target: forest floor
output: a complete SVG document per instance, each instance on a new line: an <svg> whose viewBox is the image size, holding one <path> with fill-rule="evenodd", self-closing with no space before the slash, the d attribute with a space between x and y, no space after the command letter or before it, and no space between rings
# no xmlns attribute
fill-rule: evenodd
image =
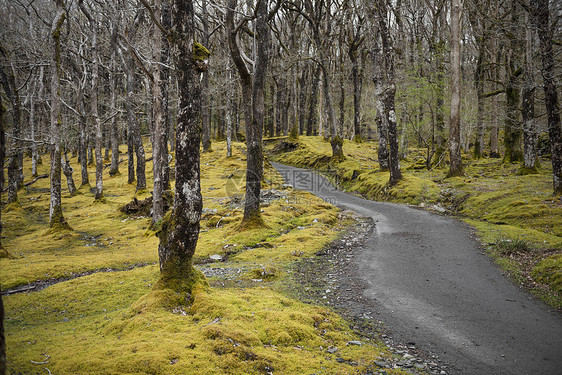
<svg viewBox="0 0 562 375"><path fill-rule="evenodd" d="M350 141L344 143L345 160L335 164L330 161L331 145L320 137L300 137L298 141L285 139L278 142L270 142L267 148L272 160L285 164L317 170L329 178L342 190L377 201L401 203L446 215L453 215L460 218L475 228L485 250L514 282L539 297L546 303L558 310L562 310L562 198L552 196L552 176L550 160L541 160L541 168L537 174L518 175L521 165L517 163L503 163L501 159L482 158L476 161L463 156L465 176L446 179L447 170L443 165L427 170L424 149L411 149L406 157L401 160L403 179L394 187L388 188L389 173L380 171L376 155L376 145L369 142L358 143Z"/></svg>
<svg viewBox="0 0 562 375"><path fill-rule="evenodd" d="M19 191L19 202L4 207L2 241L10 257L0 259L1 285L4 295L8 367L10 374L181 374L194 373L217 374L298 374L440 373L444 369L433 360L419 355L412 349L389 345L377 330L357 330L357 320L343 318L322 301L304 300L295 285L301 284L295 273L300 263L321 254L350 228L361 224L361 220L308 193L285 186L281 177L268 164L262 198L263 215L268 228L239 232L238 227L242 216L245 160L243 144L234 144L234 157L226 158L225 143L215 142L213 151L202 155L202 188L204 203L200 237L195 258L196 265L206 276L210 286L196 293L192 305L162 306L145 297L158 278L158 241L145 214L126 215L119 210L134 198L141 200L151 196L147 191L135 192L135 187L126 183L125 163L121 163L121 175L110 177L104 169L104 202L95 202L91 187L82 187L78 195L70 197L67 190L63 190L63 212L72 230L53 232L48 229L49 179L41 179ZM49 160L45 155L38 174L48 173ZM30 162L25 158L25 182L31 181ZM147 163L147 184L151 184L151 163ZM78 170L77 158L71 158L71 164ZM94 169L91 165L90 176L93 185Z"/></svg>
<svg viewBox="0 0 562 375"><path fill-rule="evenodd" d="M449 370L435 358L427 357L411 345L394 344L380 323L372 321L373 314L346 313L339 308L360 297L359 285L340 277L338 290L318 284L317 273L329 273L329 266L348 260L356 238L369 229L369 223L347 211L342 211L313 195L287 187L274 169L266 162L262 213L268 228L239 232L245 176L244 144L234 143L234 157L226 158L225 143L215 141L212 152L202 154L202 188L204 208L195 262L207 277L211 287L194 296L194 302L190 307L149 305L143 298L158 278L158 241L145 214L127 215L119 210L134 198L141 200L150 197L150 191L137 192L126 181L125 163L121 162L121 175L112 177L104 170L105 202L95 203L90 187L81 188L81 194L71 198L66 189L63 193L63 211L73 231L51 233L48 229L49 179L41 179L19 192L19 203L4 207L2 242L12 257L0 259L2 291L10 293L25 288L25 293L4 294L9 368L12 373L183 374L187 373L226 374L310 374L445 373ZM379 200L396 201L462 217L477 229L488 251L515 279L560 309L562 210L560 201L553 199L547 162L539 175L515 176L517 166L490 159L469 162L467 178L444 179L444 169L423 170L423 152L414 150L403 163L406 180L391 190L384 187L389 173L379 172L372 143L344 143L347 160L337 165L329 165L330 145L317 137L302 137L292 152L276 153L272 158L288 164L320 168L338 179L340 187ZM48 156L44 156L39 174L48 172ZM147 163L147 184L151 187L151 163ZM26 182L33 180L26 159ZM95 167L89 167L92 185ZM71 163L78 170L77 158L72 158Z"/></svg>

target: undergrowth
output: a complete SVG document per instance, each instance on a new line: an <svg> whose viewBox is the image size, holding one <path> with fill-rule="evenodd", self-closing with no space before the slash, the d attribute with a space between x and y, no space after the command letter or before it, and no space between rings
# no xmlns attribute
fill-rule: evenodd
<svg viewBox="0 0 562 375"><path fill-rule="evenodd" d="M425 149L409 149L406 158L400 161L404 178L395 186L388 187L389 172L380 171L375 143L345 141L343 148L347 160L339 163L332 163L329 157L331 153L330 144L319 137L302 136L281 147L274 145L268 147L271 159L281 163L319 170L329 177L342 189L375 200L410 204L427 209L459 216L476 228L483 243L494 243L493 256L499 265L511 275L516 282L521 282L546 302L558 309L562 308L562 295L558 284L562 270L562 199L552 196L552 170L548 160L541 162L542 168L534 174L526 175L520 173L520 164L503 163L500 159L463 159L465 175L461 177L446 178L447 170L444 166L426 170Z"/></svg>
<svg viewBox="0 0 562 375"><path fill-rule="evenodd" d="M336 208L309 194L284 187L281 178L267 165L262 216L267 226L239 232L243 206L245 157L242 144L234 143L234 157L226 158L225 144L216 142L211 152L202 154L201 174L204 203L200 237L194 261L198 270L206 274L189 295L166 288L155 288L159 278L157 242L148 217L126 215L118 210L134 198L141 200L151 196L149 191L134 193L135 186L126 184L126 173L110 177L104 169L104 202L94 202L94 195L85 187L79 195L70 198L67 190L63 190L63 213L73 230L51 233L48 228L49 180L43 179L20 191L18 204L3 212L3 244L13 257L0 259L2 289L33 285L37 282L56 283L40 291L4 296L8 367L10 373L99 374L262 374L273 373L288 374L309 373L338 374L355 373L374 366L374 359L392 356L385 347L363 340L363 346L346 344L359 339L342 318L325 308L302 303L280 292L287 277L286 269L292 261L313 255L337 237L350 220ZM38 173L46 173L49 163L47 156ZM151 163L147 163L147 185L151 185ZM386 369L387 373L404 373L398 369ZM31 175L27 158L25 176ZM77 158L71 158L71 164L77 165ZM339 351L326 352L335 346ZM220 263L208 263L221 258Z"/></svg>

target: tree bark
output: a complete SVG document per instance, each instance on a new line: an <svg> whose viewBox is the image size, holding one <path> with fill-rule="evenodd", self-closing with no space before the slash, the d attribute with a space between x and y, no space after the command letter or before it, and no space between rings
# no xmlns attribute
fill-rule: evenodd
<svg viewBox="0 0 562 375"><path fill-rule="evenodd" d="M378 139L378 158L379 166L381 171L389 171L389 165L388 132L388 124L386 120L384 104L383 100L384 94L384 85L383 62L377 36L372 46L371 54L373 65L373 75L374 91L376 98L376 107L375 122L377 127Z"/></svg>
<svg viewBox="0 0 562 375"><path fill-rule="evenodd" d="M98 100L99 68L99 58L97 40L97 22L92 16L83 4L83 0L79 0L79 4L80 8L88 20L91 28L91 47L92 61L91 94L90 100L91 108L91 115L94 121L95 133L95 149L96 171L96 187L95 200L98 201L103 199L103 162L102 155L103 139L102 124L99 117L98 108Z"/></svg>
<svg viewBox="0 0 562 375"><path fill-rule="evenodd" d="M461 121L460 117L461 99L461 48L460 43L462 4L461 0L452 0L451 19L451 108L449 130L449 148L450 166L448 176L450 177L463 175L463 169L460 145L460 135Z"/></svg>
<svg viewBox="0 0 562 375"><path fill-rule="evenodd" d="M119 140L118 133L117 116L115 115L116 107L116 84L117 86L116 77L116 54L117 32L116 27L112 21L110 26L112 50L111 51L111 61L110 84L110 103L112 119L111 122L111 161L109 175L114 176L119 174Z"/></svg>
<svg viewBox="0 0 562 375"><path fill-rule="evenodd" d="M497 119L498 105L497 94L491 97L490 130L490 158L500 158L499 147L499 136ZM492 33L491 48L490 46L491 63L492 61L490 72L492 79L492 91L497 91L498 71L499 60L497 51L498 43L497 39ZM497 14L497 8L495 13Z"/></svg>
<svg viewBox="0 0 562 375"><path fill-rule="evenodd" d="M252 77L245 63L242 58L237 41L237 31L235 30L234 19L234 12L237 5L237 0L229 0L225 18L226 33L227 33L229 49L232 59L236 67L241 79L242 97L245 125L246 129L251 126L252 118Z"/></svg>
<svg viewBox="0 0 562 375"><path fill-rule="evenodd" d="M484 92L484 61L486 42L486 35L481 35L478 38L478 56L475 74L475 84L477 100L477 133L474 145L474 158L478 159L483 156L484 138L484 123L483 119L484 115L484 98L482 97ZM482 31L483 34L486 32Z"/></svg>
<svg viewBox="0 0 562 375"><path fill-rule="evenodd" d="M506 116L504 130L504 141L505 149L504 162L523 162L523 131L520 116L520 80L522 72L522 68L519 62L520 55L522 55L519 26L519 14L517 2L513 1L511 4L511 20L513 31L508 34L509 42L509 49L505 55L506 77L505 92L506 90Z"/></svg>
<svg viewBox="0 0 562 375"><path fill-rule="evenodd" d="M522 108L523 130L524 161L522 169L520 171L521 174L527 174L538 173L537 142L537 132L535 124L535 112L534 108L535 92L534 69L532 60L533 52L533 34L530 27L528 14L526 14L526 26L525 61L524 86L522 92Z"/></svg>
<svg viewBox="0 0 562 375"><path fill-rule="evenodd" d="M206 152L211 150L211 140L210 111L209 89L210 91L209 82L209 72L203 72L203 76L201 84L201 109L202 131L202 141L203 151ZM207 7L207 0L202 0L201 4L202 12L202 25L203 27L202 42L204 46L208 46L209 40L209 31Z"/></svg>
<svg viewBox="0 0 562 375"><path fill-rule="evenodd" d="M265 105L264 100L265 96L266 78L269 57L268 55L270 43L269 30L267 23L268 13L268 0L261 0L257 8L256 13L257 53L253 83L252 98L252 112L253 116L251 126L247 126L247 161L245 201L244 214L241 227L252 227L256 225L263 225L263 220L261 216L260 205L261 182L263 174L263 156L262 143Z"/></svg>
<svg viewBox="0 0 562 375"><path fill-rule="evenodd" d="M353 85L354 111L354 140L357 142L361 142L362 138L361 129L361 103L362 85L362 81L360 73L359 62L359 47L362 40L356 37L352 43L349 49L348 54L352 62L352 66L351 73Z"/></svg>
<svg viewBox="0 0 562 375"><path fill-rule="evenodd" d="M61 47L60 38L63 24L66 18L66 13L63 8L63 0L56 0L56 13L52 23L51 32L53 55L51 67L51 111L50 115L51 129L51 143L50 190L50 207L49 211L50 223L50 227L54 229L65 228L69 228L67 223L63 215L61 195L61 130L60 107L61 103L60 94L61 54Z"/></svg>
<svg viewBox="0 0 562 375"><path fill-rule="evenodd" d="M163 114L163 126L161 144L162 181L162 188L164 193L167 190L171 190L170 179L170 171L168 145L170 140L170 127L171 129L169 110L169 90L170 72L168 67L170 63L170 49L168 40L166 35L162 34L162 46L161 63L162 61L161 78L162 108ZM162 25L167 30L171 30L171 17L169 0L162 0Z"/></svg>
<svg viewBox="0 0 562 375"><path fill-rule="evenodd" d="M553 168L553 191L555 195L562 195L562 134L558 96L556 85L553 45L552 27L550 19L549 0L536 0L530 2L531 19L538 31L542 64L541 72L543 79L543 87L545 95L545 102L548 118L548 123L549 135L551 146L551 160Z"/></svg>
<svg viewBox="0 0 562 375"><path fill-rule="evenodd" d="M161 275L161 282L167 287L172 287L177 290L190 291L197 279L198 272L193 268L192 261L198 239L200 227L200 220L203 204L200 183L200 158L199 151L201 140L199 120L200 110L200 89L194 66L194 16L192 0L172 0L172 30L170 34L170 48L175 63L179 92L179 107L177 121L176 150L176 174L174 208L163 222L162 229L159 233L159 255Z"/></svg>
<svg viewBox="0 0 562 375"><path fill-rule="evenodd" d="M65 151L65 153L63 159L61 160L62 168L64 174L67 179L67 184L69 192L70 197L77 195L77 190L74 182L73 175L74 170L71 166L69 162L68 158Z"/></svg>
<svg viewBox="0 0 562 375"><path fill-rule="evenodd" d="M158 27L154 23L152 33L152 39L151 43L153 52L152 57L153 62L152 67L152 95L153 127L152 142L153 150L153 190L152 223L153 225L160 221L163 215L163 202L162 195L163 191L162 180L162 143L163 121L162 104L161 81L161 71L159 63L161 62L162 36ZM162 0L155 0L153 12L156 19L161 21L161 14Z"/></svg>
<svg viewBox="0 0 562 375"><path fill-rule="evenodd" d="M318 101L318 90L320 74L320 67L318 66L313 74L312 82L311 87L311 93L309 101L309 111L307 120L306 135L309 136L316 135L317 133L315 129L315 126L317 122L317 118L316 114Z"/></svg>

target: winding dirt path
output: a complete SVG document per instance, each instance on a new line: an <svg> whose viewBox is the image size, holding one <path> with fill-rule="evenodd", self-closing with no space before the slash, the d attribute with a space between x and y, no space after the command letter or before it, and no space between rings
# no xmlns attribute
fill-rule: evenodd
<svg viewBox="0 0 562 375"><path fill-rule="evenodd" d="M318 174L310 171L272 163L291 185L299 189L307 190L330 202L375 220L375 228L353 260L355 276L366 285L362 296L367 300L366 307L374 304L378 310L373 320L383 320L397 342L415 342L417 347L440 358L449 365L449 373L458 374L562 374L562 316L510 282L482 251L469 226L457 220L401 205L369 201L337 190Z"/></svg>

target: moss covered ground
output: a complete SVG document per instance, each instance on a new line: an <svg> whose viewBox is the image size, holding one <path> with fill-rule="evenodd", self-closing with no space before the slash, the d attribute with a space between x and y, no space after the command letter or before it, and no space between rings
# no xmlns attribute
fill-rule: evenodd
<svg viewBox="0 0 562 375"><path fill-rule="evenodd" d="M464 157L465 175L461 177L445 178L448 171L445 167L426 168L425 150L412 148L400 162L404 177L399 183L391 188L388 185L389 173L380 170L377 160L377 145L371 142L358 143L346 140L343 147L346 160L336 163L330 161L331 145L320 137L301 136L298 140L285 141L293 144L282 146L273 144L267 147L272 160L300 167L319 169L334 180L344 190L362 195L370 199L403 203L461 217L474 227L487 251L515 281L527 287L545 301L558 309L562 309L562 292L560 288L562 275L562 199L552 195L552 172L549 160L541 160L542 167L537 174L520 175L521 165L517 163L503 163L501 159L486 158L475 160ZM518 244L522 246L511 246L512 251L506 251L501 244Z"/></svg>
<svg viewBox="0 0 562 375"><path fill-rule="evenodd" d="M56 283L42 290L4 296L8 367L10 374L268 374L340 374L363 373L365 368L377 368L373 361L393 356L385 346L357 336L342 318L326 308L301 302L283 293L290 263L313 255L338 236L351 220L334 207L309 194L283 187L281 179L268 167L264 188L266 192L262 215L268 227L240 232L245 161L242 144L234 144L234 157L226 158L225 143L214 143L212 152L202 154L202 186L204 209L195 263L206 276L210 286L201 285L192 292L191 302L167 290L153 291L159 276L157 242L148 217L124 215L118 209L135 198L142 199L150 196L149 192L135 193L135 186L126 184L126 160L120 164L121 175L109 177L109 168L104 169L104 202L94 202L94 194L86 187L73 198L63 189L63 212L72 230L48 231L49 179L41 179L19 192L19 203L4 208L2 241L11 256L0 260L2 290L32 286L37 282ZM49 160L45 155L39 173L47 173ZM25 182L30 181L29 159L25 159ZM147 163L147 184L151 184L151 163ZM222 256L222 262L209 263L217 255ZM386 369L386 373L404 373L399 369ZM77 158L71 158L71 164L78 170ZM347 345L360 339L363 345ZM93 165L90 174L93 184Z"/></svg>

